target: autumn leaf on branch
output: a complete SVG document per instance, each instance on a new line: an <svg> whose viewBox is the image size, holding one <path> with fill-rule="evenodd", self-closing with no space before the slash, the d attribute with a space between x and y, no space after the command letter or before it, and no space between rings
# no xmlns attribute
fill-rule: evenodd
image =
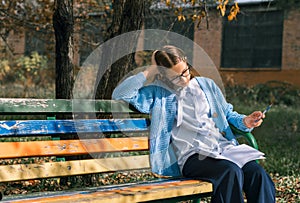
<svg viewBox="0 0 300 203"><path fill-rule="evenodd" d="M237 14L240 12L240 9L236 1L235 3L231 8L227 17L229 21L233 21L232 20L236 19ZM217 10L219 10L221 15L225 17L226 9L227 4L228 6L229 0L218 0L218 3Z"/></svg>
<svg viewBox="0 0 300 203"><path fill-rule="evenodd" d="M169 6L171 5L171 0L166 0L166 5Z"/></svg>
<svg viewBox="0 0 300 203"><path fill-rule="evenodd" d="M178 17L178 21L185 21L186 19L184 15L183 14L182 10L183 10L181 6L180 9L179 7L177 14L178 12L177 19Z"/></svg>
<svg viewBox="0 0 300 203"><path fill-rule="evenodd" d="M228 16L228 20L231 21L234 19L236 19L237 14L240 12L240 9L237 3L236 3L231 7L230 12Z"/></svg>
<svg viewBox="0 0 300 203"><path fill-rule="evenodd" d="M195 22L197 22L197 26L199 29L201 21L205 18L206 19L207 27L208 29L208 11L207 7L213 6L217 5L216 8L220 13L221 16L224 17L226 16L229 21L235 20L237 18L237 14L240 13L240 9L238 5L239 4L234 1L236 0L164 0L165 4L168 8L172 9L176 9L175 12L174 12L179 22L183 22L190 18L191 19ZM189 8L193 8L193 14L192 14L188 12L192 10ZM234 4L232 3L235 2Z"/></svg>
<svg viewBox="0 0 300 203"><path fill-rule="evenodd" d="M226 11L226 5L228 4L228 0L218 0L219 5L217 6L217 10L220 10L221 15L224 16Z"/></svg>

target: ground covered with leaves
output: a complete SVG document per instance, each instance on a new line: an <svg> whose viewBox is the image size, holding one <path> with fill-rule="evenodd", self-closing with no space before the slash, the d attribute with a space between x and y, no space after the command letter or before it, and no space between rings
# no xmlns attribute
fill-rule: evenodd
<svg viewBox="0 0 300 203"><path fill-rule="evenodd" d="M276 194L277 198L276 202L279 203L293 203L291 202L299 203L300 201L300 175L290 176L281 176L278 174L271 174L273 180L276 186L277 196Z"/></svg>

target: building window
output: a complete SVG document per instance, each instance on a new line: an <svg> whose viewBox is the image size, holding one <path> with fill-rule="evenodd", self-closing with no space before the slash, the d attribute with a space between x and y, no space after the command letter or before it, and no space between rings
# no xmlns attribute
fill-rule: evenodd
<svg viewBox="0 0 300 203"><path fill-rule="evenodd" d="M252 11L238 16L236 21L229 21L224 19L223 23L222 42L221 64L221 68L273 68L280 69L282 60L282 48L283 26L283 11L275 10L277 11Z"/></svg>

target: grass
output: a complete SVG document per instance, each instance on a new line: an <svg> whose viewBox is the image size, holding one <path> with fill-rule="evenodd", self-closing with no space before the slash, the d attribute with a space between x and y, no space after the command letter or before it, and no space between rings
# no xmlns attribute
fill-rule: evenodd
<svg viewBox="0 0 300 203"><path fill-rule="evenodd" d="M265 153L267 158L263 160L259 162L271 176L275 184L277 192L276 195L276 203L296 203L300 202L300 106L293 105L289 106L282 104L277 105L273 105L271 109L267 114L261 126L253 130L253 133L259 145L259 149ZM259 104L254 102L252 105L246 104L240 101L238 102L235 101L235 109L239 112L243 112L246 114L250 113L256 110L263 110L268 103Z"/></svg>
<svg viewBox="0 0 300 203"><path fill-rule="evenodd" d="M268 157L268 159L265 164L265 166L270 172L274 173L278 173L282 175L291 175L300 174L300 121L300 109L296 111L290 108L285 108L283 109L276 109L268 115L262 127L256 130L257 138L261 144L261 148L265 150Z"/></svg>
<svg viewBox="0 0 300 203"><path fill-rule="evenodd" d="M259 127L253 130L253 135L254 134L257 140L260 150L266 154L267 159L261 162L267 171L274 174L287 175L300 175L300 112L300 108L280 106L273 106L271 110L267 114L262 125ZM247 110L246 114L258 109L251 108Z"/></svg>
<svg viewBox="0 0 300 203"><path fill-rule="evenodd" d="M267 159L262 164L271 175L276 185L278 198L277 202L300 202L300 109L280 107L269 113L268 118L266 118L263 126L256 130L257 138L261 148L267 155Z"/></svg>

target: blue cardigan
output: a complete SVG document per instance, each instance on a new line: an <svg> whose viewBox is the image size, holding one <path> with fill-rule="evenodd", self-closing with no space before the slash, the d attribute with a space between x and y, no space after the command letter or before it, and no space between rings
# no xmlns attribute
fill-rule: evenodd
<svg viewBox="0 0 300 203"><path fill-rule="evenodd" d="M162 84L154 83L144 86L146 79L143 73L138 73L138 74L130 77L123 81L114 91L111 98L118 100L123 100L133 105L138 110L143 113L147 113L151 115L150 135L150 161L152 172L164 176L182 176L171 144L171 132L177 110L177 102L176 95ZM222 93L213 80L203 77L196 77L200 87L204 92L210 106L210 115L218 128L226 138L236 144L238 144L229 126L229 123L241 130L248 132L252 130L246 127L242 121L245 116L234 111L231 104L227 103Z"/></svg>

